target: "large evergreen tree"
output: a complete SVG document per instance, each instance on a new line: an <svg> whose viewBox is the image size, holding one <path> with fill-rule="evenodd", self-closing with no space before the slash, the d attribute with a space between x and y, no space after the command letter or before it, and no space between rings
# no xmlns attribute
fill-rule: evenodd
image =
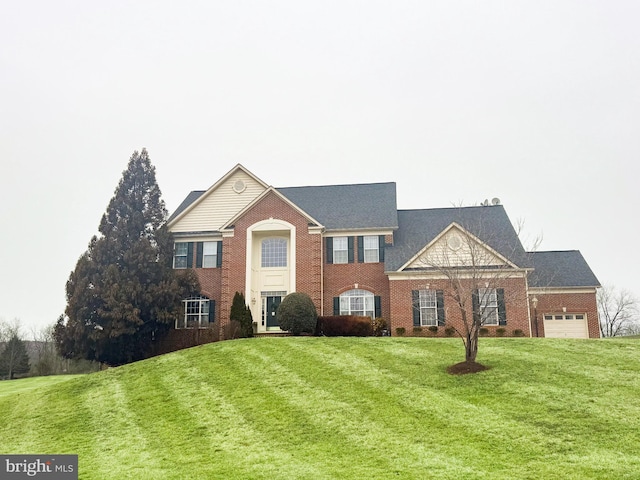
<svg viewBox="0 0 640 480"><path fill-rule="evenodd" d="M147 151L143 149L140 153L134 152L99 225L100 235L92 238L87 251L81 256L66 285L67 303L65 315L58 320L54 334L59 352L69 358L82 358L117 365L145 358L152 353L153 342L165 334L180 311L182 299L199 291L196 277L191 270L177 272L171 269L173 241L164 224L167 214Z"/></svg>
<svg viewBox="0 0 640 480"><path fill-rule="evenodd" d="M6 377L9 379L13 379L16 374L26 373L30 371L29 359L25 344L25 342L19 338L17 334L13 334L0 353L0 377Z"/></svg>

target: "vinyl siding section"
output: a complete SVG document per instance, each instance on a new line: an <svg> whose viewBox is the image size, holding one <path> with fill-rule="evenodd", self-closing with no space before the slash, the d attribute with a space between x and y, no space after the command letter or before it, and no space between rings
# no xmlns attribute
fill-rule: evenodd
<svg viewBox="0 0 640 480"><path fill-rule="evenodd" d="M214 189L205 193L201 199L181 218L170 228L173 233L187 232L210 231L218 231L223 224L243 209L264 192L265 188L244 172L237 171ZM242 180L247 188L240 193L236 193L232 187L238 180Z"/></svg>

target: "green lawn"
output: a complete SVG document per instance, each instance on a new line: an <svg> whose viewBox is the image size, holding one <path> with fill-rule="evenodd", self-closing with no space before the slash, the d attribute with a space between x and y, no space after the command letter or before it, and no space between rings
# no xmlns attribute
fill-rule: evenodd
<svg viewBox="0 0 640 480"><path fill-rule="evenodd" d="M479 361L492 368L476 375L449 376L445 367L462 360L464 351L458 339L284 337L240 340L216 343L93 374L69 378L53 377L0 382L0 453L78 453L81 478L102 479L255 479L406 479L640 479L640 342L634 340L481 339Z"/></svg>

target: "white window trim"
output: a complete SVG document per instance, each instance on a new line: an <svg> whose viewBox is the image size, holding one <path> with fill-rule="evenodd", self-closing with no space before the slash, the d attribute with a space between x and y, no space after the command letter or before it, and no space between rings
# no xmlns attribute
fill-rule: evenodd
<svg viewBox="0 0 640 480"><path fill-rule="evenodd" d="M339 297L340 299L340 315L357 315L368 316L375 319L375 295L371 292L361 289L353 289L342 293ZM358 299L362 299L362 309L353 308L353 301ZM367 305L368 302L371 305Z"/></svg>
<svg viewBox="0 0 640 480"><path fill-rule="evenodd" d="M419 290L419 300L420 322L421 326L438 326L438 321L437 294L436 290L432 290ZM430 311L433 315L432 319L427 318ZM432 299L432 305L429 303Z"/></svg>
<svg viewBox="0 0 640 480"><path fill-rule="evenodd" d="M380 241L378 236L366 235L368 236L363 236L363 247L364 251L363 253L364 263L379 263L380 259L379 250L379 243ZM371 257L373 254L373 258L368 259L368 253ZM367 243L372 244L367 247Z"/></svg>
<svg viewBox="0 0 640 480"><path fill-rule="evenodd" d="M481 318L481 325L486 326L499 326L499 319L497 295L497 289L493 288L485 288L483 289L478 289L478 301Z"/></svg>
<svg viewBox="0 0 640 480"><path fill-rule="evenodd" d="M349 262L348 255L348 236L341 236L339 237L333 237L333 264L346 264ZM344 248L338 248L337 240L340 240L339 244L340 243L344 242ZM342 245L339 246L342 247Z"/></svg>
<svg viewBox="0 0 640 480"><path fill-rule="evenodd" d="M183 308L184 314L182 318L176 320L175 329L200 329L209 328L212 322L209 321L209 314L211 306L211 301L208 297L200 296L198 297L193 297L183 300ZM198 302L197 313L189 312L189 302ZM189 317L198 315L198 321L196 326L189 326Z"/></svg>

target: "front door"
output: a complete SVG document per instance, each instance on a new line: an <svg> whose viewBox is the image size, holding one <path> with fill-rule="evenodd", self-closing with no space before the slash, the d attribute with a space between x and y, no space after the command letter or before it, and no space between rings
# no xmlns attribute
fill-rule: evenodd
<svg viewBox="0 0 640 480"><path fill-rule="evenodd" d="M262 302L263 306L262 311L263 317L263 321L267 329L271 329L280 328L276 318L276 311L282 300L282 296L278 295L269 295L262 297Z"/></svg>

